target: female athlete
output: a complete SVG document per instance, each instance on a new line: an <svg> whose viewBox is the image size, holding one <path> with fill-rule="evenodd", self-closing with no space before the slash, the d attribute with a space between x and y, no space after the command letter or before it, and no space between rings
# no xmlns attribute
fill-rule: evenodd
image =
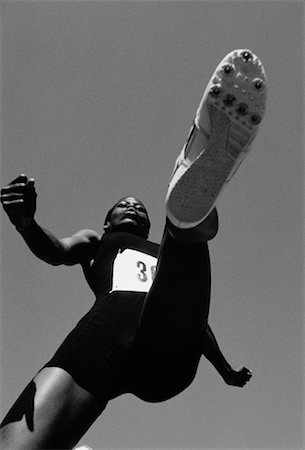
<svg viewBox="0 0 305 450"><path fill-rule="evenodd" d="M264 71L258 58L249 50L236 50L228 55L218 66L205 91L188 139L176 163L169 185L166 199L167 217L163 236L160 246L148 240L150 221L146 208L138 198L127 196L115 203L106 216L103 234L86 228L67 238L59 239L35 222L36 192L34 179L21 174L1 190L1 202L11 222L37 257L52 265L81 265L85 278L96 297L94 305L69 334L52 357L34 377L3 420L0 431L2 449L72 449L105 408L108 402L125 393L131 393L144 401L159 402L172 398L188 387L194 378L202 355L208 359L228 385L243 387L253 375L247 368L233 369L223 356L208 323L211 283L211 276L208 241L216 236L218 228L218 216L214 205L221 191L247 153L263 116L266 92Z"/></svg>

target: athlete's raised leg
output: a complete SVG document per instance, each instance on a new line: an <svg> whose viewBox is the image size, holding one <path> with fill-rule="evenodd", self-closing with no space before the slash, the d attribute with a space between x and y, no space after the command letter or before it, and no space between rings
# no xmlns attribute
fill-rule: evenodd
<svg viewBox="0 0 305 450"><path fill-rule="evenodd" d="M79 386L67 372L60 368L54 367L43 368L23 392L2 422L0 432L1 449L5 450L64 449L69 449L73 448L104 409L107 402L101 404L88 392Z"/></svg>
<svg viewBox="0 0 305 450"><path fill-rule="evenodd" d="M207 241L216 235L218 227L217 213L214 208L217 198L248 153L264 113L266 100L265 71L259 59L249 50L235 50L225 57L217 67L205 90L199 106L187 141L177 160L170 181L166 198L167 224L160 250L158 266L155 279L150 291L147 295L140 322L139 333L142 339L151 346L174 347L194 338L204 329L207 322L210 299L210 265Z"/></svg>

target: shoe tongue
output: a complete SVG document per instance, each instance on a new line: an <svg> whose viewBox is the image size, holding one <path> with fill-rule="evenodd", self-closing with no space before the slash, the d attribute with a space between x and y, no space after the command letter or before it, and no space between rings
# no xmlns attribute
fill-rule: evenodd
<svg viewBox="0 0 305 450"><path fill-rule="evenodd" d="M205 149L208 144L209 138L208 133L204 130L200 129L194 124L190 135L184 150L184 155L186 162L192 164Z"/></svg>

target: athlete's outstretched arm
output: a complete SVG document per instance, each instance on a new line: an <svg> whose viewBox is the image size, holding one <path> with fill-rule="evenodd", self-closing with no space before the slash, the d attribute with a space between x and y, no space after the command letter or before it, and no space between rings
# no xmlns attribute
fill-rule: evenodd
<svg viewBox="0 0 305 450"><path fill-rule="evenodd" d="M232 368L223 355L218 345L215 337L209 325L208 324L203 334L202 347L202 353L212 364L227 384L234 386L242 387L249 381L252 376L251 371L244 367L236 370Z"/></svg>
<svg viewBox="0 0 305 450"><path fill-rule="evenodd" d="M34 179L30 179L25 175L20 175L5 187L1 191L1 201L6 212L10 220L17 230L22 236L30 249L37 257L50 264L55 265L63 264L68 265L76 264L91 258L94 254L95 248L100 238L99 234L92 230L83 230L70 237L62 239L58 239L51 233L38 225L34 218L36 210L36 200L37 196L34 183Z"/></svg>
<svg viewBox="0 0 305 450"><path fill-rule="evenodd" d="M100 238L98 234L92 230L86 229L80 231L70 237L59 239L55 237L52 233L39 225L34 219L31 224L25 228L17 229L20 233L30 249L38 258L52 265L74 265L91 259L94 257L96 245L99 241Z"/></svg>

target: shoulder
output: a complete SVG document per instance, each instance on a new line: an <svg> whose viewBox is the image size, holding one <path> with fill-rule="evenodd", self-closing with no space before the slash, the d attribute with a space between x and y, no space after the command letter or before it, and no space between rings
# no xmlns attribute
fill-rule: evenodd
<svg viewBox="0 0 305 450"><path fill-rule="evenodd" d="M83 229L66 238L61 239L61 242L69 249L70 249L76 246L90 244L98 243L101 239L101 235L97 232L91 229Z"/></svg>
<svg viewBox="0 0 305 450"><path fill-rule="evenodd" d="M71 238L73 238L81 240L96 241L100 241L102 236L97 232L91 229L83 229L79 231L71 236Z"/></svg>
<svg viewBox="0 0 305 450"><path fill-rule="evenodd" d="M98 245L101 239L101 235L97 232L91 229L83 229L69 237L61 239L61 242L65 249L66 253L65 264L70 265L81 263L85 260L92 259L94 256Z"/></svg>

